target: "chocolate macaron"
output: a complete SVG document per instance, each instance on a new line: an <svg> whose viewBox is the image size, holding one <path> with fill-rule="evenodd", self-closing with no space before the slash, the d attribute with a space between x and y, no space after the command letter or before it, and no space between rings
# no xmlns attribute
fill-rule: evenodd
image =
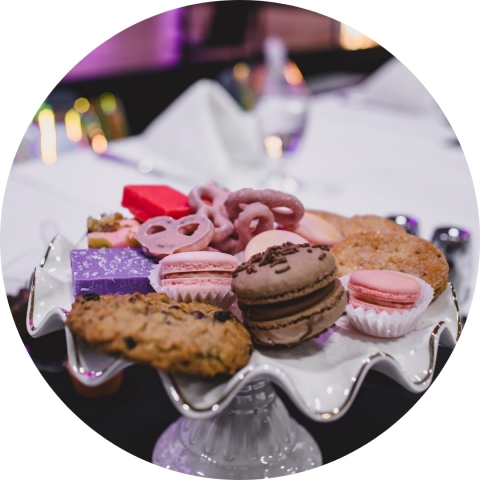
<svg viewBox="0 0 480 480"><path fill-rule="evenodd" d="M288 242L278 246L269 247L265 252L254 255L246 262L240 264L233 273L232 288L238 298L238 305L241 310L244 322L257 343L267 345L293 345L316 336L329 327L343 314L347 301L347 294L337 277L337 270L335 260L328 247L322 245L296 244Z"/></svg>

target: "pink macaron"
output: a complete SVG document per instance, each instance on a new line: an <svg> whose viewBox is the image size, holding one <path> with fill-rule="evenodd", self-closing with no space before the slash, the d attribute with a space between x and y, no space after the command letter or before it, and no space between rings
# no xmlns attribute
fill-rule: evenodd
<svg viewBox="0 0 480 480"><path fill-rule="evenodd" d="M421 290L421 286L419 282L410 276L399 272L383 270L362 270L353 273L350 277L348 284L348 289L350 293L350 298L349 303L355 308L359 307L368 310L373 310L377 313L385 311L390 314L394 312L400 312L412 309L420 297Z"/></svg>
<svg viewBox="0 0 480 480"><path fill-rule="evenodd" d="M161 261L160 278L162 288L174 288L187 289L191 291L208 288L219 288L230 289L232 274L240 262L232 255L219 252L201 251L197 252L187 252L172 254L166 257Z"/></svg>

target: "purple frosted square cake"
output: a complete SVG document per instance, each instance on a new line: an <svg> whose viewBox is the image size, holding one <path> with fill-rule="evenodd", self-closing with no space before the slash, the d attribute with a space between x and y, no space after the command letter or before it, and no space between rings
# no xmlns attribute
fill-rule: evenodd
<svg viewBox="0 0 480 480"><path fill-rule="evenodd" d="M154 291L147 276L155 265L155 261L145 256L140 248L94 248L94 249L72 250L70 254L71 261L73 290L74 296L84 295L90 293L95 293L99 295L112 294L131 294L137 292L144 294Z"/></svg>

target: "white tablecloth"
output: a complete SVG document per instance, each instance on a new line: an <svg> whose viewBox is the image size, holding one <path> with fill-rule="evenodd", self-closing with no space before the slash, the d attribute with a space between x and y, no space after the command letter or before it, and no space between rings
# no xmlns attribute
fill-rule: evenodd
<svg viewBox="0 0 480 480"><path fill-rule="evenodd" d="M301 148L288 169L300 180L301 188L297 195L307 207L331 211L346 215L363 214L389 215L402 213L416 217L420 223L420 236L430 239L435 227L452 225L465 228L472 232L473 258L472 279L476 277L479 232L477 207L473 184L465 158L460 148L452 143L456 137L442 115L428 115L360 103L334 93L312 98L308 125ZM116 142L112 147L113 151L136 161L130 166L99 158L90 149L74 150L61 154L54 165L46 166L37 158L13 165L6 191L2 219L1 253L5 283L8 293L14 293L25 284L53 236L59 232L74 242L84 235L87 216L109 211L124 211L120 206L124 184L160 183L169 185L186 193L195 185L211 178L216 179L233 190L244 187L259 187L264 170L250 162L232 162L220 172L208 159L209 152L204 150L205 161L197 160L195 165L184 168L182 160L160 153L152 147L150 130L150 139L143 135ZM142 173L135 168L136 162L143 159L151 160L157 170L176 173L174 176ZM251 144L258 140L244 137ZM463 305L462 310L467 312L469 305Z"/></svg>

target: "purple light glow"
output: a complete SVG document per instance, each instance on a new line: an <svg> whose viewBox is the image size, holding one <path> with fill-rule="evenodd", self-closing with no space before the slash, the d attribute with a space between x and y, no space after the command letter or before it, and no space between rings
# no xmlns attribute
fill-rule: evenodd
<svg viewBox="0 0 480 480"><path fill-rule="evenodd" d="M90 78L108 76L135 71L168 68L178 64L181 59L181 49L183 38L181 25L184 8L179 8L147 19L124 30L103 43L85 57L65 75L64 80L73 81Z"/></svg>

